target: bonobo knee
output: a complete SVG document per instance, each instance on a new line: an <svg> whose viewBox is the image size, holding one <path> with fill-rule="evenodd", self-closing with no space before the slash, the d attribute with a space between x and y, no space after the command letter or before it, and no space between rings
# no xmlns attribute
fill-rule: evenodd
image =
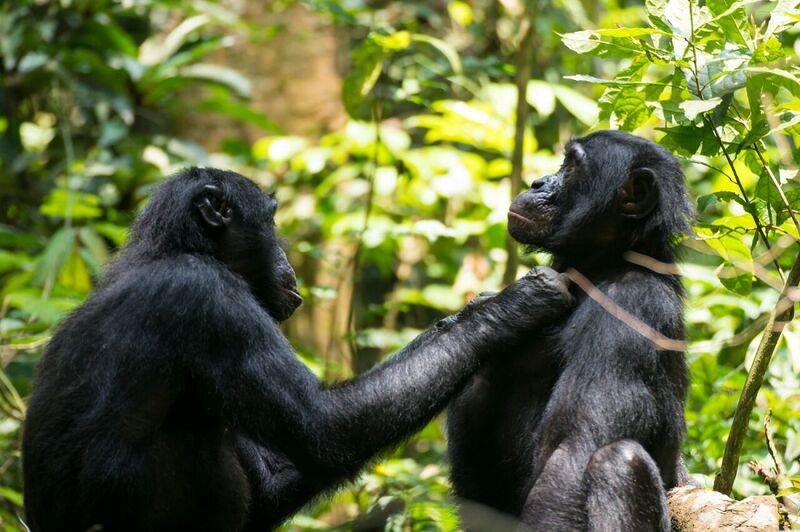
<svg viewBox="0 0 800 532"><path fill-rule="evenodd" d="M659 475L657 467L648 453L638 442L631 440L621 440L605 446L597 450L592 454L586 471L589 476L596 478L643 473L650 475Z"/></svg>

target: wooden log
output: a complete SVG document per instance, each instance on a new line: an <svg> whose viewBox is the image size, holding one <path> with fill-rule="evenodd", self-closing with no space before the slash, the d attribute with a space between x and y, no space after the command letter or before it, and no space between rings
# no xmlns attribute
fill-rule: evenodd
<svg viewBox="0 0 800 532"><path fill-rule="evenodd" d="M668 494L673 532L739 532L776 531L782 529L781 507L775 496L754 496L738 501L717 492L701 487L685 486L672 489Z"/></svg>

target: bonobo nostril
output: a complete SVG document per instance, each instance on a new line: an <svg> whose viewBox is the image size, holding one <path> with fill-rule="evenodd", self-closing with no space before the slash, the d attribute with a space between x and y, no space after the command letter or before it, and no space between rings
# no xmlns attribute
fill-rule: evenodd
<svg viewBox="0 0 800 532"><path fill-rule="evenodd" d="M542 188L545 184L545 178L541 178L541 179L534 180L531 184L530 189L535 190Z"/></svg>

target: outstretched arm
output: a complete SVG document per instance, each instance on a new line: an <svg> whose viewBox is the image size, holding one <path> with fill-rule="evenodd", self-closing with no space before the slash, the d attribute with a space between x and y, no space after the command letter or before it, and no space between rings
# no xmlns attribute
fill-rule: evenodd
<svg viewBox="0 0 800 532"><path fill-rule="evenodd" d="M235 425L256 442L281 449L299 469L329 479L351 476L373 455L407 437L438 413L484 359L527 333L561 317L570 305L570 297L562 278L549 268L538 268L490 300L467 309L454 318L444 320L421 335L402 351L358 378L327 389L297 360L288 344L272 322L262 327L241 346L229 345L225 354L202 368L211 379Z"/></svg>

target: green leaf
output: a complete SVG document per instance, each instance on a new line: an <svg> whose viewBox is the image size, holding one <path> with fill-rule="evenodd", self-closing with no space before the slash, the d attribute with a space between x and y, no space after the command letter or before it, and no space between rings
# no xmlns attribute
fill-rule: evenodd
<svg viewBox="0 0 800 532"><path fill-rule="evenodd" d="M728 289L740 294L749 294L752 289L753 263L751 252L747 245L742 240L738 233L733 232L729 230L744 225L750 228L754 227L754 223L749 215L744 215L735 217L724 217L716 220L713 225L724 229L718 232L715 228L696 227L695 232L699 238L720 256L725 261L719 266L716 273L721 283Z"/></svg>
<svg viewBox="0 0 800 532"><path fill-rule="evenodd" d="M766 38L774 35L782 32L797 24L799 12L797 0L778 0L770 15L770 17L765 34Z"/></svg>
<svg viewBox="0 0 800 532"><path fill-rule="evenodd" d="M711 20L712 16L707 7L701 6L695 2L684 0L668 0L650 12L653 14L662 17L675 35L684 38L691 38L693 28L694 30ZM676 56L681 55L676 45ZM673 44L676 40L677 39L673 39Z"/></svg>
<svg viewBox="0 0 800 532"><path fill-rule="evenodd" d="M715 54L702 54L698 62L697 77L693 70L688 68L683 69L686 78L687 88L697 98L709 99L726 95L732 93L745 86L748 78L746 66L751 58L749 51L741 51L725 50Z"/></svg>
<svg viewBox="0 0 800 532"><path fill-rule="evenodd" d="M745 272L729 263L725 261L716 271L718 277L723 286L731 291L741 295L747 295L752 292L753 276L750 272Z"/></svg>
<svg viewBox="0 0 800 532"><path fill-rule="evenodd" d="M267 132L273 133L277 133L281 132L281 128L277 124L262 113L255 110L248 104L235 100L231 97L221 94L216 94L214 98L209 100L203 101L196 104L196 109L202 112L216 112L238 121L252 124Z"/></svg>
<svg viewBox="0 0 800 532"><path fill-rule="evenodd" d="M792 73L786 70L772 67L748 67L744 70L753 75L763 79L765 88L771 84L774 86L780 86L785 88L795 97L800 97L800 80Z"/></svg>
<svg viewBox="0 0 800 532"><path fill-rule="evenodd" d="M526 90L526 102L533 107L538 113L544 117L550 116L555 109L556 100L553 88L551 84L543 81L536 80L532 80L528 82Z"/></svg>
<svg viewBox="0 0 800 532"><path fill-rule="evenodd" d="M91 287L91 276L87 264L83 259L78 248L73 249L60 271L58 278L58 282L64 287L79 292L88 292Z"/></svg>
<svg viewBox="0 0 800 532"><path fill-rule="evenodd" d="M751 129L747 133L740 143L736 151L737 153L742 150L755 144L771 132L770 126L765 117L762 114L756 121L752 123Z"/></svg>
<svg viewBox="0 0 800 532"><path fill-rule="evenodd" d="M442 40L427 35L419 34L412 34L411 39L416 42L421 42L430 45L440 52L448 61L452 70L456 74L461 74L463 70L462 64L457 50L450 44Z"/></svg>
<svg viewBox="0 0 800 532"><path fill-rule="evenodd" d="M128 228L124 226L121 226L105 222L100 223L93 223L92 227L98 234L103 236L118 246L124 243L128 236Z"/></svg>
<svg viewBox="0 0 800 532"><path fill-rule="evenodd" d="M592 126L597 122L599 113L599 106L595 101L568 87L561 85L553 85L552 89L555 96L568 112L574 116L586 126Z"/></svg>
<svg viewBox="0 0 800 532"><path fill-rule="evenodd" d="M101 202L99 197L93 194L65 189L54 189L47 197L44 203L39 209L44 215L57 218L86 219L99 218L103 212L100 206Z"/></svg>
<svg viewBox="0 0 800 532"><path fill-rule="evenodd" d="M710 131L706 127L684 126L677 126L657 129L666 134L659 140L664 147L676 153L690 157L698 153L703 155L710 156L718 155L719 147L716 139Z"/></svg>
<svg viewBox="0 0 800 532"><path fill-rule="evenodd" d="M704 211L711 205L724 201L728 202L733 201L747 208L747 202L740 196L734 192L724 191L718 191L711 194L701 196L697 198L698 211L702 213Z"/></svg>
<svg viewBox="0 0 800 532"><path fill-rule="evenodd" d="M19 269L27 268L30 263L30 257L25 254L12 252L0 249L0 274Z"/></svg>
<svg viewBox="0 0 800 532"><path fill-rule="evenodd" d="M689 120L694 121L698 115L708 112L716 108L721 102L721 98L713 98L706 100L690 100L682 102L679 106Z"/></svg>
<svg viewBox="0 0 800 532"><path fill-rule="evenodd" d="M306 138L298 136L273 136L259 139L253 145L252 151L254 158L267 161L273 164L286 162L303 150L307 148L309 142Z"/></svg>
<svg viewBox="0 0 800 532"><path fill-rule="evenodd" d="M369 109L365 110L364 105L366 97L374 86L382 70L386 51L369 38L352 52L351 56L353 65L350 71L344 80L342 88L342 96L345 109L352 118L371 118Z"/></svg>
<svg viewBox="0 0 800 532"><path fill-rule="evenodd" d="M6 500L20 508L22 508L23 504L23 499L22 494L8 487L0 486L0 497Z"/></svg>
<svg viewBox="0 0 800 532"><path fill-rule="evenodd" d="M728 41L737 43L746 46L750 43L752 37L746 11L744 7L759 0L742 0L738 1L726 0L706 0L705 4L709 9L714 18L710 21L717 23ZM696 32L701 28L697 27Z"/></svg>
<svg viewBox="0 0 800 532"><path fill-rule="evenodd" d="M249 79L233 69L214 64L198 63L181 68L178 72L181 77L192 79L198 79L212 82L228 88L242 98L249 98L252 93L252 85Z"/></svg>
<svg viewBox="0 0 800 532"><path fill-rule="evenodd" d="M86 227L80 228L79 233L80 240L97 263L101 265L106 263L109 258L109 253L107 245L100 235L91 227Z"/></svg>
<svg viewBox="0 0 800 532"><path fill-rule="evenodd" d="M43 299L38 291L30 290L20 290L8 294L8 303L10 307L18 309L26 315L31 317L35 316L40 322L46 325L53 325L59 321L65 314L76 307L81 302L73 298L65 298L51 297L47 299Z"/></svg>
<svg viewBox="0 0 800 532"><path fill-rule="evenodd" d="M37 262L32 281L33 286L44 286L46 282L53 280L68 259L75 242L76 236L76 230L73 228L66 227L57 231L51 238Z"/></svg>
<svg viewBox="0 0 800 532"><path fill-rule="evenodd" d="M205 14L201 14L186 19L177 26L164 38L156 37L152 37L146 40L139 46L138 59L140 63L147 66L154 65L163 62L177 51L187 41L191 34L212 21L211 17Z"/></svg>
<svg viewBox="0 0 800 532"><path fill-rule="evenodd" d="M611 104L611 114L609 118L612 124L616 124L622 129L628 131L632 131L644 124L652 115L644 95L642 92L629 87L625 87L619 91Z"/></svg>
<svg viewBox="0 0 800 532"><path fill-rule="evenodd" d="M586 82L596 84L601 84L610 87L623 87L627 86L638 87L646 87L661 86L665 88L672 87L672 85L668 84L655 82L635 81L627 79L621 79L619 73L615 79L604 79L593 76L585 75L577 75L565 76L564 79Z"/></svg>
<svg viewBox="0 0 800 532"><path fill-rule="evenodd" d="M587 54L598 57L613 57L617 58L632 57L640 55L646 47L639 38L663 35L662 31L651 28L617 28L613 29L602 29L578 31L561 35L562 41L568 48L580 54Z"/></svg>
<svg viewBox="0 0 800 532"><path fill-rule="evenodd" d="M472 8L468 3L458 0L454 0L449 2L448 1L447 9L450 16L456 23L464 27L465 27L472 23L473 19L473 12Z"/></svg>
<svg viewBox="0 0 800 532"><path fill-rule="evenodd" d="M408 31L402 30L387 35L383 35L375 33L371 36L375 43L387 52L395 52L405 50L411 44L412 36Z"/></svg>

